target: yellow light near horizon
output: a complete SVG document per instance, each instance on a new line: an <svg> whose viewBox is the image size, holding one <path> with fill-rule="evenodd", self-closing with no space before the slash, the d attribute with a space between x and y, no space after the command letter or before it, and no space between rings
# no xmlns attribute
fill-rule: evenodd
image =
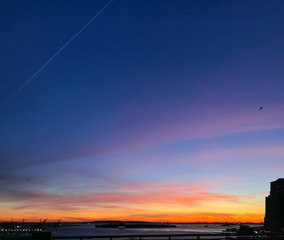
<svg viewBox="0 0 284 240"><path fill-rule="evenodd" d="M1 216L1 221L9 221L13 218L20 221L24 218L28 221L38 221L47 218L51 221L57 221L59 217L64 221L74 222L79 221L110 220L150 221L173 222L222 222L226 221L245 222L263 222L264 214L264 206L258 204L229 202L221 202L207 202L197 206L184 204L177 205L177 204L168 205L150 204L137 205L118 204L111 206L104 207L80 206L74 211L62 210L53 210L36 208L28 209L15 209L14 206L5 204L0 206Z"/></svg>

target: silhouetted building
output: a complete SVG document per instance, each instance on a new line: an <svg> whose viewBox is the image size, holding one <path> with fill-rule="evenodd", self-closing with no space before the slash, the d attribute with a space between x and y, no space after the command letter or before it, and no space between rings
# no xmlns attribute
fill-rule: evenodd
<svg viewBox="0 0 284 240"><path fill-rule="evenodd" d="M266 210L264 222L264 226L266 230L275 231L284 231L284 178L281 178L271 183L270 191L270 195L266 198Z"/></svg>

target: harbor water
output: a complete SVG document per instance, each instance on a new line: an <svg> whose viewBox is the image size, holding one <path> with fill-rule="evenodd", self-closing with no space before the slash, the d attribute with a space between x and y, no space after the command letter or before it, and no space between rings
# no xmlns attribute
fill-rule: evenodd
<svg viewBox="0 0 284 240"><path fill-rule="evenodd" d="M155 228L157 229L149 228L127 228L123 229L113 228L96 228L95 225L82 224L78 224L73 226L72 225L53 228L48 228L44 231L49 231L56 232L56 236L98 236L121 235L149 235L158 234L156 235L163 234L183 234L190 233L194 234L199 233L220 233L228 227L226 226L221 226L221 224L176 224L176 228ZM238 225L234 225L234 227L238 228Z"/></svg>

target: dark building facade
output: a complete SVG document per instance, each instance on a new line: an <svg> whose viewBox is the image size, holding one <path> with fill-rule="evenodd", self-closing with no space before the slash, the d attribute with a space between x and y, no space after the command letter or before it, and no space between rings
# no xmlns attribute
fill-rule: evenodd
<svg viewBox="0 0 284 240"><path fill-rule="evenodd" d="M264 222L264 226L266 230L275 231L284 231L284 178L281 178L273 182L271 182L270 189L270 195L266 197L266 210Z"/></svg>

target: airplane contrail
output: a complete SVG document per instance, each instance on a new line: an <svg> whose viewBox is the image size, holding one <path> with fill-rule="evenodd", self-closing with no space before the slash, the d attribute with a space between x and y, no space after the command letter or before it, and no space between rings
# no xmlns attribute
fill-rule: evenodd
<svg viewBox="0 0 284 240"><path fill-rule="evenodd" d="M4 107L5 107L10 104L10 103L14 98L17 94L18 94L35 78L51 61L68 46L82 31L98 17L114 0L110 0L101 10L84 25L79 31L64 44L61 48L44 63L36 72L19 87L10 97L3 106Z"/></svg>

